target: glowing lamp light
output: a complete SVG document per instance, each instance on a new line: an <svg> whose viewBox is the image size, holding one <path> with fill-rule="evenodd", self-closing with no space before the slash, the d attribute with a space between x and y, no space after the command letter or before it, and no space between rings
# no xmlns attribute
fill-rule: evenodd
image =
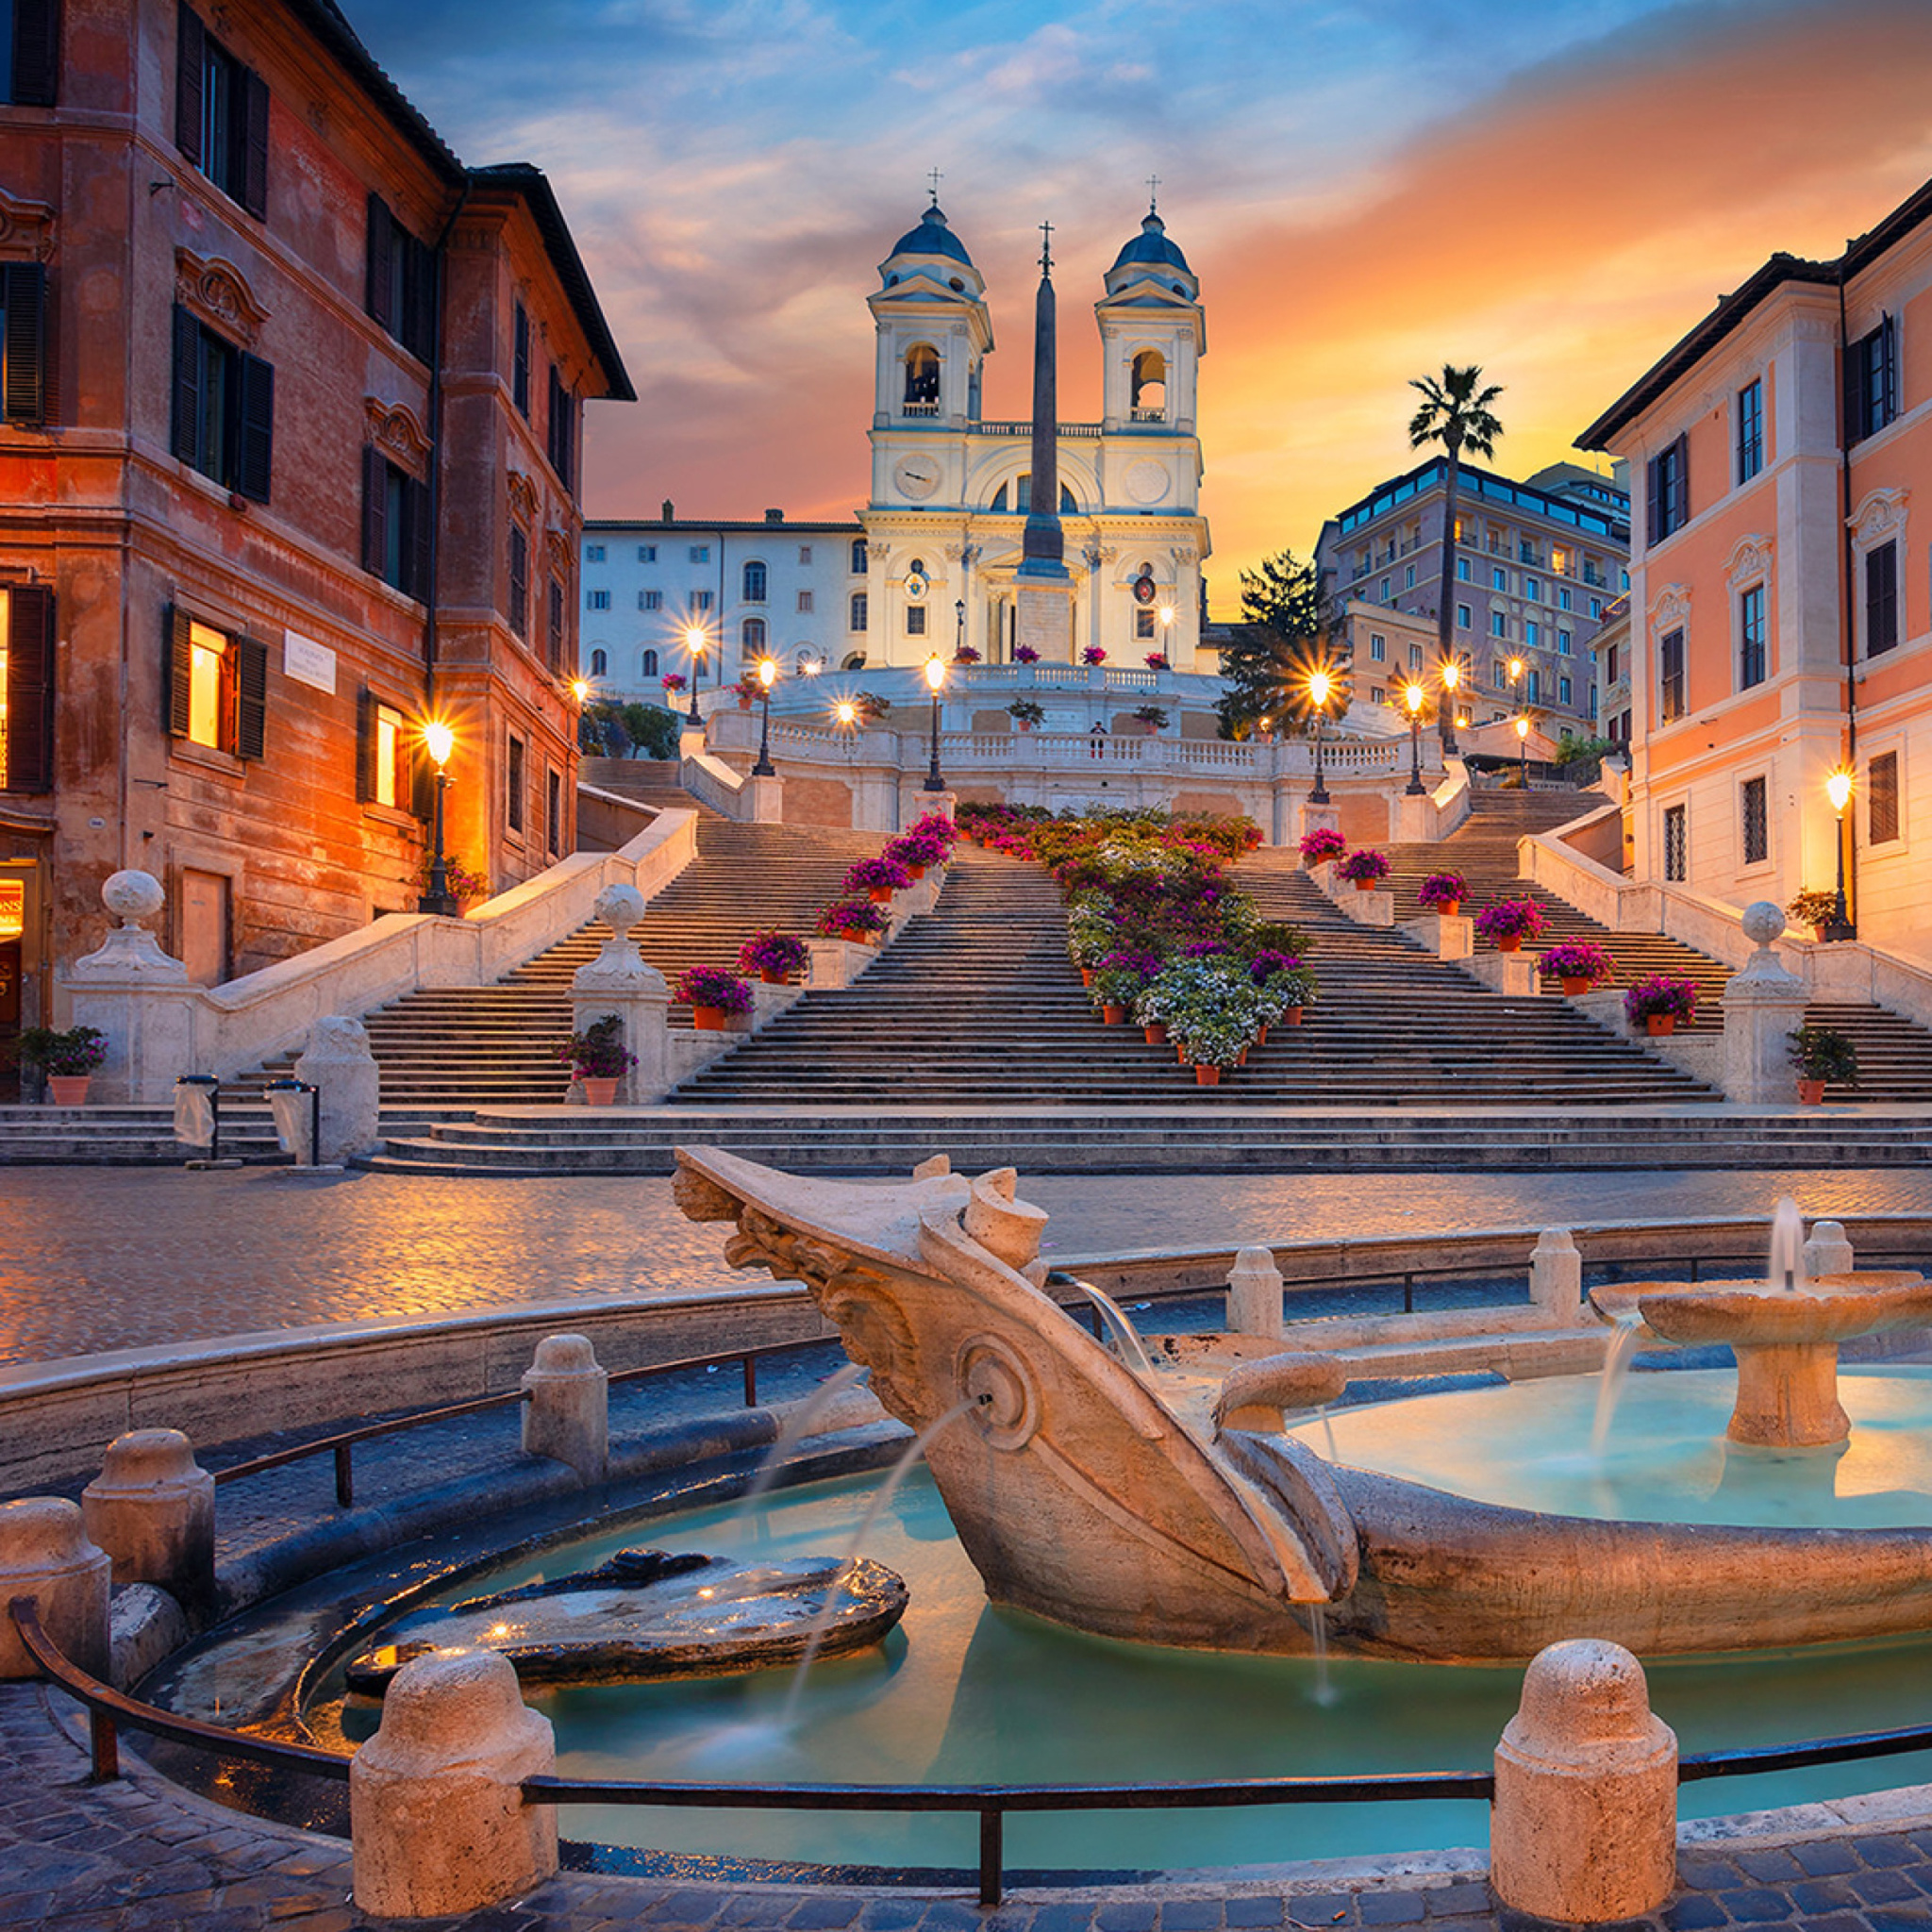
<svg viewBox="0 0 1932 1932"><path fill-rule="evenodd" d="M1272 719L1267 716L1262 716L1258 721L1259 728L1265 731L1272 728Z"/></svg>
<svg viewBox="0 0 1932 1932"><path fill-rule="evenodd" d="M1325 707L1334 686L1334 680L1326 671L1316 671L1309 675L1307 688L1310 700L1319 709Z"/></svg>
<svg viewBox="0 0 1932 1932"><path fill-rule="evenodd" d="M1514 722L1514 728L1520 740L1526 740L1530 727L1529 722L1526 718L1519 717Z"/></svg>
<svg viewBox="0 0 1932 1932"><path fill-rule="evenodd" d="M927 659L924 669L924 675L930 691L936 694L941 690L945 679L945 667L935 654Z"/></svg>
<svg viewBox="0 0 1932 1932"><path fill-rule="evenodd" d="M1511 658L1507 663L1507 676L1512 684L1520 680L1524 671L1524 661L1519 658Z"/></svg>
<svg viewBox="0 0 1932 1932"><path fill-rule="evenodd" d="M852 726L857 721L857 706L852 700L841 700L835 706L835 716L839 724L843 726Z"/></svg>
<svg viewBox="0 0 1932 1932"><path fill-rule="evenodd" d="M1826 782L1827 794L1835 812L1842 815L1849 802L1853 791L1854 781L1851 773L1841 768L1833 771L1828 776Z"/></svg>
<svg viewBox="0 0 1932 1932"><path fill-rule="evenodd" d="M757 669L757 675L759 682L768 692L775 681L778 674L775 661L769 657L759 659Z"/></svg>
<svg viewBox="0 0 1932 1932"><path fill-rule="evenodd" d="M1468 728L1471 722L1468 714L1458 714L1456 721L1457 728Z"/></svg>
<svg viewBox="0 0 1932 1932"><path fill-rule="evenodd" d="M575 700L580 705L588 699L590 692L590 685L584 680L580 678L571 681L570 690Z"/></svg>
<svg viewBox="0 0 1932 1932"><path fill-rule="evenodd" d="M1164 627L1171 626L1174 621L1175 612L1173 607L1163 607L1159 612L1159 621Z"/></svg>
<svg viewBox="0 0 1932 1932"><path fill-rule="evenodd" d="M428 721L422 727L423 741L434 764L441 770L447 764L454 749L454 731L447 723L441 721Z"/></svg>
<svg viewBox="0 0 1932 1932"><path fill-rule="evenodd" d="M1457 690L1460 679L1460 667L1455 660L1449 660L1444 663L1441 673L1441 677L1444 687L1453 693Z"/></svg>
<svg viewBox="0 0 1932 1932"><path fill-rule="evenodd" d="M1405 687L1404 696L1405 702L1411 716L1419 715L1424 701L1424 693L1421 685L1412 681Z"/></svg>
<svg viewBox="0 0 1932 1932"><path fill-rule="evenodd" d="M702 656L708 647L708 638L702 626L692 624L686 629L685 641L688 649L695 656Z"/></svg>
<svg viewBox="0 0 1932 1932"><path fill-rule="evenodd" d="M816 658L809 658L803 660L799 667L801 674L810 678L818 675L824 667Z"/></svg>

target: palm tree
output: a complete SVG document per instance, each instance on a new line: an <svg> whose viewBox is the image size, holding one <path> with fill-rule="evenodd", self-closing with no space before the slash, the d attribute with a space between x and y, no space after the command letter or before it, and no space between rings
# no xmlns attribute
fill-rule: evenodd
<svg viewBox="0 0 1932 1932"><path fill-rule="evenodd" d="M1412 450L1438 441L1447 458L1439 599L1439 669L1457 660L1453 646L1455 539L1460 455L1463 450L1493 458L1495 439L1503 433L1503 425L1488 407L1503 392L1501 385L1476 389L1482 373L1479 364L1459 368L1444 363L1440 382L1430 375L1409 382L1425 398L1407 426ZM1455 750L1453 701L1439 708L1439 730L1444 752Z"/></svg>

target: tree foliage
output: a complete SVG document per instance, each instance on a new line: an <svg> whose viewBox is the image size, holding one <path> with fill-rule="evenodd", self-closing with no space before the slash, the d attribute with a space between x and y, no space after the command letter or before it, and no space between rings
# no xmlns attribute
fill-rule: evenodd
<svg viewBox="0 0 1932 1932"><path fill-rule="evenodd" d="M1495 440L1504 433L1504 426L1489 407L1505 391L1500 384L1476 389L1483 371L1478 364L1458 368L1445 363L1440 379L1429 375L1409 382L1424 398L1407 425L1411 449L1439 442L1454 464L1464 451L1493 458Z"/></svg>
<svg viewBox="0 0 1932 1932"><path fill-rule="evenodd" d="M1233 626L1220 657L1226 690L1216 705L1224 738L1246 739L1265 717L1273 729L1307 728L1314 714L1308 680L1324 669L1335 682L1324 710L1331 722L1346 709L1353 683L1337 605L1322 585L1315 568L1285 550L1264 558L1257 570L1241 574L1243 623Z"/></svg>

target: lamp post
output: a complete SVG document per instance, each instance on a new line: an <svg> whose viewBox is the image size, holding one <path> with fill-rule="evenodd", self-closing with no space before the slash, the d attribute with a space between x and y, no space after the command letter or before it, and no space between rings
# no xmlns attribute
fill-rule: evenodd
<svg viewBox="0 0 1932 1932"><path fill-rule="evenodd" d="M686 627L685 640L692 663L691 695L686 721L693 726L702 723L698 701L698 693L705 654L708 646L708 641L704 627L696 623Z"/></svg>
<svg viewBox="0 0 1932 1932"><path fill-rule="evenodd" d="M1519 739L1519 777L1523 789L1527 790L1526 758L1526 741L1530 726L1527 717L1519 715L1514 722L1514 727Z"/></svg>
<svg viewBox="0 0 1932 1932"><path fill-rule="evenodd" d="M1309 804L1324 805L1330 803L1330 795L1325 788L1323 759L1323 727L1325 717L1325 706L1334 686L1333 677L1324 670L1317 670L1310 675L1307 683L1308 698L1315 710L1314 741L1315 771L1313 786L1308 795Z"/></svg>
<svg viewBox="0 0 1932 1932"><path fill-rule="evenodd" d="M1825 927L1824 937L1828 942L1857 939L1857 928L1849 919L1845 890L1844 846L1844 815L1854 789L1853 774L1841 766L1830 774L1826 781L1827 793L1835 812L1837 858L1836 888L1833 918Z"/></svg>
<svg viewBox="0 0 1932 1932"><path fill-rule="evenodd" d="M1425 695L1422 685L1411 678L1405 688L1404 698L1408 712L1411 740L1411 776L1405 792L1409 795L1424 795L1427 789L1421 779L1419 757L1420 736L1420 716Z"/></svg>
<svg viewBox="0 0 1932 1932"><path fill-rule="evenodd" d="M775 776L775 770L770 758L769 734L771 691L777 676L777 665L770 656L759 658L756 673L761 687L762 704L761 741L758 758L751 770L754 776Z"/></svg>
<svg viewBox="0 0 1932 1932"><path fill-rule="evenodd" d="M1507 662L1507 674L1511 693L1513 698L1524 674L1524 660L1519 657L1511 657Z"/></svg>
<svg viewBox="0 0 1932 1932"><path fill-rule="evenodd" d="M956 601L956 637L955 662L960 661L964 647L964 627L966 613L965 600L961 598Z"/></svg>
<svg viewBox="0 0 1932 1932"><path fill-rule="evenodd" d="M1169 671L1173 671L1172 653L1172 631L1175 615L1174 606L1164 606L1159 612L1161 655Z"/></svg>
<svg viewBox="0 0 1932 1932"><path fill-rule="evenodd" d="M929 771L922 789L928 792L942 792L945 788L941 770L940 757L941 694L945 679L945 668L936 653L925 663L924 674L931 693L931 727Z"/></svg>
<svg viewBox="0 0 1932 1932"><path fill-rule="evenodd" d="M1444 659L1441 671L1441 679L1447 698L1443 708L1441 736L1443 751L1447 754L1453 754L1458 751L1455 736L1455 712L1456 695L1460 680L1460 664L1452 657Z"/></svg>
<svg viewBox="0 0 1932 1932"><path fill-rule="evenodd" d="M428 721L421 727L424 744L436 768L431 865L425 891L419 897L418 913L456 916L458 912L458 903L449 889L444 844L444 789L450 782L444 770L454 749L454 733L448 724L441 721Z"/></svg>

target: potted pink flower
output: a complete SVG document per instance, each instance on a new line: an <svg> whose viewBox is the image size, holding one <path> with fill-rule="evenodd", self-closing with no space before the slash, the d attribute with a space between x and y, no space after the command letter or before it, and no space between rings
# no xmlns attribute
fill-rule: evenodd
<svg viewBox="0 0 1932 1932"><path fill-rule="evenodd" d="M914 882L923 878L927 867L944 864L949 855L949 842L935 830L916 826L888 842L883 857L904 867Z"/></svg>
<svg viewBox="0 0 1932 1932"><path fill-rule="evenodd" d="M1103 647L1098 645L1090 645L1083 648L1081 655L1081 663L1091 667L1096 667L1104 664L1108 655Z"/></svg>
<svg viewBox="0 0 1932 1932"><path fill-rule="evenodd" d="M674 671L663 675L660 680L661 688L668 693L674 694L683 691L687 687L687 679L683 674Z"/></svg>
<svg viewBox="0 0 1932 1932"><path fill-rule="evenodd" d="M673 991L675 1001L691 1005L696 1030L724 1030L729 1018L750 1013L755 1003L752 986L724 969L701 966L689 968L679 975Z"/></svg>
<svg viewBox="0 0 1932 1932"><path fill-rule="evenodd" d="M1324 827L1312 830L1304 835L1299 842L1300 857L1304 864L1311 868L1340 858L1347 849L1346 841L1338 830Z"/></svg>
<svg viewBox="0 0 1932 1932"><path fill-rule="evenodd" d="M1357 851L1339 860L1335 868L1337 875L1353 883L1358 891L1372 891L1391 871L1391 863L1386 855L1376 850L1365 848Z"/></svg>
<svg viewBox="0 0 1932 1932"><path fill-rule="evenodd" d="M854 943L875 943L888 923L888 914L868 898L846 898L833 902L821 909L816 921L816 929L822 936L838 937Z"/></svg>
<svg viewBox="0 0 1932 1932"><path fill-rule="evenodd" d="M808 964L809 948L802 939L774 930L760 930L741 945L737 961L739 971L745 974L756 973L764 983L782 984Z"/></svg>
<svg viewBox="0 0 1932 1932"><path fill-rule="evenodd" d="M1155 652L1146 654L1144 661L1149 669L1158 673L1166 671L1170 668L1168 657L1163 653Z"/></svg>
<svg viewBox="0 0 1932 1932"><path fill-rule="evenodd" d="M894 891L909 889L913 882L912 875L904 864L891 858L882 857L857 861L846 871L841 888L849 895L866 891L874 904L889 904Z"/></svg>
<svg viewBox="0 0 1932 1932"><path fill-rule="evenodd" d="M1573 996L1592 990L1611 977L1614 968L1609 955L1601 945L1588 941L1564 941L1546 950L1538 960L1539 976L1558 978L1564 994Z"/></svg>
<svg viewBox="0 0 1932 1932"><path fill-rule="evenodd" d="M1672 1036L1680 1019L1687 1026L1694 1021L1698 991L1694 981L1654 974L1633 984L1624 994L1625 1016L1633 1026L1641 1024L1652 1038Z"/></svg>
<svg viewBox="0 0 1932 1932"><path fill-rule="evenodd" d="M558 1052L558 1060L572 1068L574 1080L581 1088L587 1105L612 1106L622 1075L637 1064L637 1058L623 1045L621 1018L615 1013L604 1016L573 1035Z"/></svg>
<svg viewBox="0 0 1932 1932"><path fill-rule="evenodd" d="M1476 932L1493 944L1498 951L1514 953L1519 950L1524 939L1536 939L1544 930L1546 920L1540 908L1529 900L1507 900L1488 908L1476 917L1474 924Z"/></svg>
<svg viewBox="0 0 1932 1932"><path fill-rule="evenodd" d="M971 645L959 644L953 655L953 662L961 665L973 665L981 661L981 653Z"/></svg>
<svg viewBox="0 0 1932 1932"><path fill-rule="evenodd" d="M1040 654L1034 647L1023 643L1015 646L1013 655L1015 662L1030 666L1038 661Z"/></svg>
<svg viewBox="0 0 1932 1932"><path fill-rule="evenodd" d="M1455 917L1467 891L1466 881L1461 874L1452 872L1428 875L1418 889L1417 899L1420 908L1442 917Z"/></svg>

